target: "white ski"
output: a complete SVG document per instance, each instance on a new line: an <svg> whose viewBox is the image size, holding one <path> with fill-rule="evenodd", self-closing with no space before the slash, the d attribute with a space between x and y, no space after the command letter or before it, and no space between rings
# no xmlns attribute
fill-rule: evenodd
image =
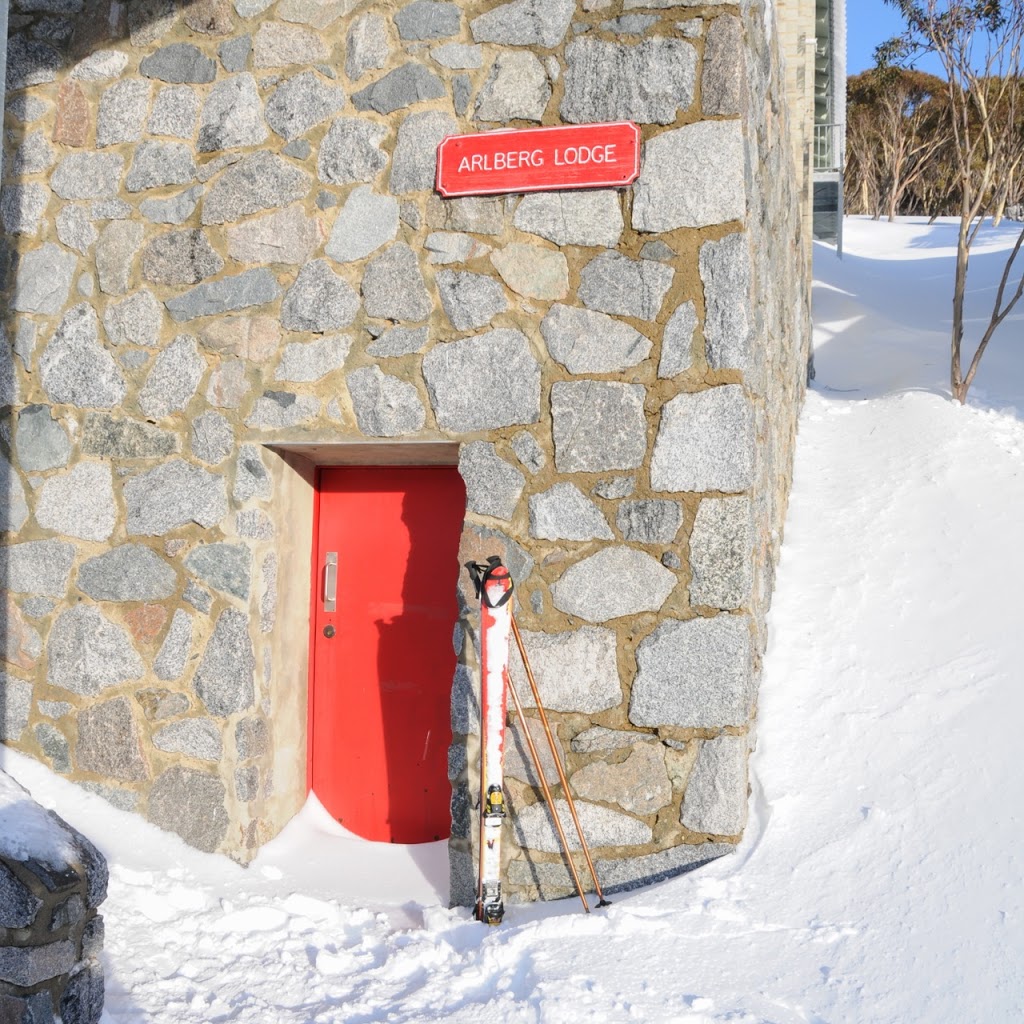
<svg viewBox="0 0 1024 1024"><path fill-rule="evenodd" d="M467 564L481 601L481 795L478 874L477 919L491 925L500 924L504 912L501 875L501 834L506 812L503 788L503 761L507 707L508 672L511 626L511 600L513 581L497 556L491 556L487 565Z"/></svg>

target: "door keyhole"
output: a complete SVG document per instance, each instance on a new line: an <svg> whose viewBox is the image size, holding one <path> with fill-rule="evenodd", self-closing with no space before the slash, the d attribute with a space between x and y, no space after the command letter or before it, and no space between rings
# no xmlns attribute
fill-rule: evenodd
<svg viewBox="0 0 1024 1024"><path fill-rule="evenodd" d="M329 639L333 638L336 634L336 628L332 625L328 625L324 627L323 632L324 636Z"/></svg>

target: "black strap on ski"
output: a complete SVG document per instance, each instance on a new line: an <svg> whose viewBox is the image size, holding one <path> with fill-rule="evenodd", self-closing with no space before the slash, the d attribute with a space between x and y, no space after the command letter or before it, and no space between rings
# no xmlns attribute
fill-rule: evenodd
<svg viewBox="0 0 1024 1024"><path fill-rule="evenodd" d="M503 595L496 603L492 603L487 592L486 585L494 575L496 570L504 567L499 556L490 556L485 564L471 561L464 564L474 584L476 595L487 607L492 608L502 607L511 599L514 588L514 582L509 574L508 578L511 585Z"/></svg>

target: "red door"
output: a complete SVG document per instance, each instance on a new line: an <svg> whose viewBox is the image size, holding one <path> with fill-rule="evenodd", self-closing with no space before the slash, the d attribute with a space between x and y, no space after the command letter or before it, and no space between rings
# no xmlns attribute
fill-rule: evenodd
<svg viewBox="0 0 1024 1024"><path fill-rule="evenodd" d="M349 830L370 840L417 844L450 836L450 786L447 775L447 753L451 741L450 698L456 659L451 639L457 616L458 551L466 503L464 484L455 466L321 469L315 581L311 743L311 785L326 809Z"/></svg>

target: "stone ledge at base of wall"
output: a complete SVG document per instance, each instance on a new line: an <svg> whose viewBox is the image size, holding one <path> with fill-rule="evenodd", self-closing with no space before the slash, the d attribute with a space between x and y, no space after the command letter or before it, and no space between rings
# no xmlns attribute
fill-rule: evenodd
<svg viewBox="0 0 1024 1024"><path fill-rule="evenodd" d="M107 893L108 872L105 859L92 843L52 812L42 809L20 785L0 770L0 1024L98 1024L104 1004L104 984L100 957L104 935L103 919L97 912Z"/></svg>

